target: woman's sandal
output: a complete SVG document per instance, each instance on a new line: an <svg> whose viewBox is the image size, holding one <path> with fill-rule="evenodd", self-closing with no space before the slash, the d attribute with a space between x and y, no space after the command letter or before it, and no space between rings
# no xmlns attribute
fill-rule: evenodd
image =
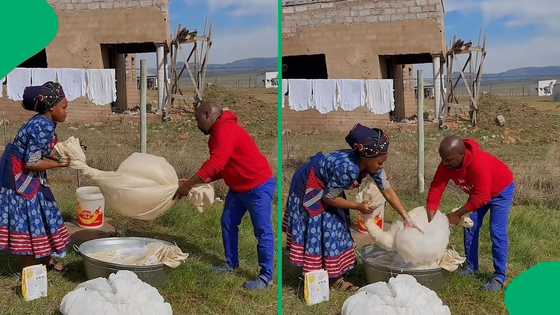
<svg viewBox="0 0 560 315"><path fill-rule="evenodd" d="M331 288L335 289L336 290L347 292L355 292L360 288L349 282L344 280L344 278L339 278L337 281L332 284Z"/></svg>
<svg viewBox="0 0 560 315"><path fill-rule="evenodd" d="M60 273L64 273L65 271L65 265L51 257L47 263L47 270L52 270Z"/></svg>

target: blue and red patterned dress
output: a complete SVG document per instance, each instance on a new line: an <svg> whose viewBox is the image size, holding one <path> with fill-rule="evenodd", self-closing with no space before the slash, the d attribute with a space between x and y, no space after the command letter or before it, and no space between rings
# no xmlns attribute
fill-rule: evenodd
<svg viewBox="0 0 560 315"><path fill-rule="evenodd" d="M54 197L47 183L46 172L31 172L26 169L26 165L50 156L57 140L55 133L56 124L43 115L36 115L27 122L19 131L13 142L7 145L0 161L0 250L19 255L33 256L36 258L47 257L54 253L63 254L70 242L69 234Z"/></svg>
<svg viewBox="0 0 560 315"><path fill-rule="evenodd" d="M292 179L285 214L283 220L283 230L287 235L287 249L289 262L297 266L302 267L304 272L322 269L327 271L330 279L336 279L352 269L356 263L354 244L350 230L349 209L328 208L322 201L324 197L332 198L345 197L344 191L350 189L357 188L367 173L360 172L359 161L359 156L352 151L343 150L327 154L318 153L295 173ZM390 187L383 170L371 176L378 187L382 190Z"/></svg>

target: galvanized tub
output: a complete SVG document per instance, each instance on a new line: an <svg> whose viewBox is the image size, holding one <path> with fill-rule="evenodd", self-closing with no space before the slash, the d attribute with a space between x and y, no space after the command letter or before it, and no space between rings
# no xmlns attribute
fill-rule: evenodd
<svg viewBox="0 0 560 315"><path fill-rule="evenodd" d="M387 282L391 277L395 277L399 274L408 274L414 276L419 283L433 290L439 290L445 283L449 274L450 273L441 268L423 269L408 268L401 265L398 266L385 263L391 260L384 256L393 255L397 253L389 252L375 245L370 245L364 247L358 251L358 255L362 263L363 263L368 283L373 283L382 281Z"/></svg>
<svg viewBox="0 0 560 315"><path fill-rule="evenodd" d="M174 245L168 242L156 239L136 237L113 237L109 238L104 238L87 241L78 246L73 247L83 258L85 272L88 279L92 279L100 277L106 278L112 273L122 270L128 270L134 272L143 281L148 283L153 286L162 287L166 285L168 277L168 272L169 268L163 264L144 266L137 266L125 265L107 262L96 259L89 256L91 254L102 251L107 251L140 248L144 247L153 242L159 242L168 245Z"/></svg>

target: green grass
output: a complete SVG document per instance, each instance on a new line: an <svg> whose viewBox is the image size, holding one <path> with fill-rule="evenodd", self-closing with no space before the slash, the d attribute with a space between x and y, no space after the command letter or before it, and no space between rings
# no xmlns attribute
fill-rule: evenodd
<svg viewBox="0 0 560 315"><path fill-rule="evenodd" d="M151 237L176 242L182 250L190 255L184 264L170 272L169 283L159 291L166 301L171 303L174 314L215 314L223 312L230 314L277 314L277 285L258 294L242 289L242 284L258 275L256 242L248 214L244 219L240 228L239 254L240 260L240 271L230 275L215 274L211 270L212 266L224 263L220 224L223 203L218 203L201 214L186 201L182 201L163 216L152 222L144 222L123 218L107 209L108 214L120 235ZM138 149L139 139L137 118L123 116L106 123L97 123L74 125L61 123L57 129L60 139L65 139L71 135L79 137L88 147L86 154L90 166L105 170L113 170L130 154ZM18 291L19 282L17 261L12 257L0 253L0 300L4 301L0 306L0 314L58 314L58 308L64 295L86 279L81 258L73 253L63 260L69 270L65 275L49 272L49 296L30 302L23 301ZM148 153L165 157L176 169L180 177L191 176L208 157L207 139L197 128L191 112L179 116L173 116L173 121L164 124L155 122L148 127ZM209 90L209 98L220 104L226 103L229 108L237 113L241 123L245 125L274 167L276 163L276 93L262 89L234 91L225 89L214 88ZM67 169L48 172L53 190L63 214L69 221L75 218L75 191L77 184L75 171ZM11 121L0 139L12 139L21 123ZM217 183L216 188L217 195L223 200L227 190L223 183ZM88 180L81 176L81 185L89 184ZM277 215L275 210L272 217L275 227Z"/></svg>

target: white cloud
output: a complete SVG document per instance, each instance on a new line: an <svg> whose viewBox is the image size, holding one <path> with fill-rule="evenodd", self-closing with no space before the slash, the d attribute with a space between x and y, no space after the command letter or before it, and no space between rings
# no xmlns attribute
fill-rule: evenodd
<svg viewBox="0 0 560 315"><path fill-rule="evenodd" d="M271 27L262 27L251 30L245 30L241 31L237 30L219 31L213 35L213 44L209 53L209 62L213 64L221 64L243 59L255 57L277 57L277 27L269 26ZM182 56L178 59L182 61L186 58L187 49L182 49Z"/></svg>
<svg viewBox="0 0 560 315"><path fill-rule="evenodd" d="M446 13L447 12L455 12L459 11L462 12L466 12L478 9L479 5L475 2L471 1L457 0L447 0L444 5Z"/></svg>
<svg viewBox="0 0 560 315"><path fill-rule="evenodd" d="M191 5L194 3L203 1L207 3L210 12L223 11L228 15L237 17L256 16L269 16L276 15L277 7L277 1L273 0L186 0L187 4Z"/></svg>
<svg viewBox="0 0 560 315"><path fill-rule="evenodd" d="M560 59L560 35L556 34L548 36L541 36L524 40L522 44L520 42L502 43L498 42L494 43L489 42L488 52L485 73L495 73L504 71L515 68L534 66L545 66L560 65Z"/></svg>
<svg viewBox="0 0 560 315"><path fill-rule="evenodd" d="M483 27L487 28L489 24L499 21L509 28L508 32L514 33L522 27L534 27L537 35L530 38L520 36L514 40L505 41L497 35L488 39L488 52L485 73L492 73L500 72L514 68L533 66L547 66L560 64L560 18L560 7L558 0L482 0L478 1L448 0L446 12L468 12L476 11L480 13L484 19Z"/></svg>

